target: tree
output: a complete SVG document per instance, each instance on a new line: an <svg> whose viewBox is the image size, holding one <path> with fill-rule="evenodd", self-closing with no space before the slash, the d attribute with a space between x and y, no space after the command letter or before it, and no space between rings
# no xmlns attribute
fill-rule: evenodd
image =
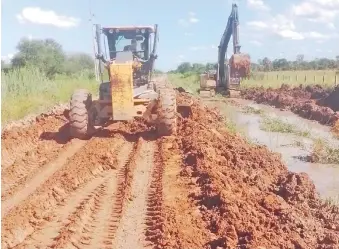
<svg viewBox="0 0 339 249"><path fill-rule="evenodd" d="M61 73L63 68L63 64L65 60L65 56L63 51L62 46L52 39L47 39L43 40L37 39L31 40L25 39L21 39L17 47L18 53L13 57L12 62L13 67L18 67L31 66L39 68L43 72L49 77L54 77L57 73Z"/></svg>
<svg viewBox="0 0 339 249"><path fill-rule="evenodd" d="M89 54L83 53L73 53L75 54L67 55L66 57L63 70L67 75L71 75L84 70L93 70L94 64L94 60Z"/></svg>
<svg viewBox="0 0 339 249"><path fill-rule="evenodd" d="M271 67L272 67L272 63L269 58L265 57L263 60L263 62L262 62L264 67L264 71L270 71Z"/></svg>
<svg viewBox="0 0 339 249"><path fill-rule="evenodd" d="M177 68L177 72L179 73L183 73L181 74L191 71L192 67L190 63L188 62L185 62L181 63Z"/></svg>

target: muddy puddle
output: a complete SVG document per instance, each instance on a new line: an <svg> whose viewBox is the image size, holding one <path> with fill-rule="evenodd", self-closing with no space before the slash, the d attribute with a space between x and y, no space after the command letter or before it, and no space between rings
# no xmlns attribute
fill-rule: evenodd
<svg viewBox="0 0 339 249"><path fill-rule="evenodd" d="M262 105L246 100L236 100L236 103L233 102L229 103L213 101L204 102L209 106L218 108L222 114L226 116L231 122L234 129L246 137L249 141L257 144L266 145L271 151L281 153L282 159L286 164L289 170L295 172L304 172L308 174L313 181L318 191L323 198L332 197L337 199L339 196L339 164L323 164L306 162L303 158L309 156L312 150L315 139L320 139L328 145L332 145L339 148L339 140L334 138L330 131L330 128L319 124L315 122L301 118L288 111L282 111L268 106ZM291 124L302 133L301 134L282 132L268 131L262 128L263 119L268 117L281 120L285 123Z"/></svg>

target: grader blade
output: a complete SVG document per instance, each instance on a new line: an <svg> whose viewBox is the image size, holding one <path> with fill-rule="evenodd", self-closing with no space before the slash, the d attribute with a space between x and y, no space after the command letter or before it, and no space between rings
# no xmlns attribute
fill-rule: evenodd
<svg viewBox="0 0 339 249"><path fill-rule="evenodd" d="M111 89L112 99L112 112L113 120L132 120L134 117L134 112L133 89L133 71L132 64L128 63L120 64L116 64L112 63L114 64L110 64Z"/></svg>

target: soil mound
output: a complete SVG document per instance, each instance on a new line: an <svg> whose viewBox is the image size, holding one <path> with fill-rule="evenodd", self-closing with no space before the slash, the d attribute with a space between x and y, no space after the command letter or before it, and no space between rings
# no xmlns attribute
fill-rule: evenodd
<svg viewBox="0 0 339 249"><path fill-rule="evenodd" d="M303 87L301 84L299 87L292 88L284 83L279 89L274 89L270 88L266 89L262 87L246 89L242 91L242 97L255 101L259 103L271 105L281 109L288 109L305 118L315 120L323 124L334 125L339 119L339 87L336 87L334 90L330 91L323 88L319 85Z"/></svg>
<svg viewBox="0 0 339 249"><path fill-rule="evenodd" d="M215 110L209 109L185 93L179 93L178 102L189 100L193 101L191 117L180 119L177 141L183 154L183 165L182 174L190 181L194 180L196 187L192 187L192 197L197 205L208 228L215 236L204 248L333 248L339 248L339 208L324 204L320 199L312 182L306 174L291 173L281 161L279 155L268 151L266 147L249 145L246 141L236 135L232 135L226 130L221 115ZM189 245L180 244L181 248L189 248Z"/></svg>

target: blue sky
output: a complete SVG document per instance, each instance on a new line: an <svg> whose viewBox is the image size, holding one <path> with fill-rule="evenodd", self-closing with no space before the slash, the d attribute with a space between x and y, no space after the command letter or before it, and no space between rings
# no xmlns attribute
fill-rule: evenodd
<svg viewBox="0 0 339 249"><path fill-rule="evenodd" d="M127 1L103 0L91 0L92 11L95 15L95 22L105 25L130 25L141 24L148 25L159 24L159 31L160 39L158 49L159 58L157 62L157 68L167 70L176 67L181 61L200 62L215 62L217 58L217 48L231 10L232 1L238 3L240 20L240 42L242 46L241 51L249 53L253 61L266 56L272 59L279 57L294 59L298 53L304 54L306 59L311 59L317 57L334 57L339 54L339 0L286 0L282 1L272 0L241 0L237 1L225 0L211 0L207 1L179 0L164 1L154 0L131 0ZM15 47L21 37L36 38L53 38L63 45L64 50L71 52L83 52L92 53L91 27L89 21L89 0L60 0L56 1L36 0L2 0L2 58L11 57L16 51Z"/></svg>

